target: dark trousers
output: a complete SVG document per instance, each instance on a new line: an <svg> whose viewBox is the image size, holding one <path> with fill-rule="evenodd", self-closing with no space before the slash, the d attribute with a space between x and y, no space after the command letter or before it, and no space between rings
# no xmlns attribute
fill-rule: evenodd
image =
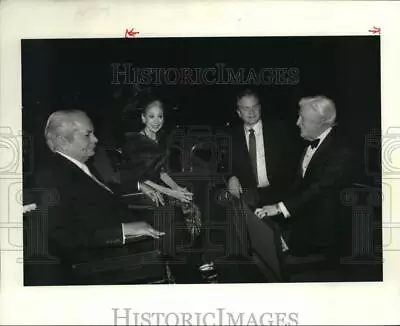
<svg viewBox="0 0 400 326"><path fill-rule="evenodd" d="M282 214L275 216L271 217L267 217L277 225L282 237L288 246L290 250L286 253L295 256L307 256L311 255L318 254L324 255L327 259L327 264L336 264L339 259L339 253L336 244L328 245L324 246L315 244L305 235L297 230L293 224L290 218L285 218Z"/></svg>

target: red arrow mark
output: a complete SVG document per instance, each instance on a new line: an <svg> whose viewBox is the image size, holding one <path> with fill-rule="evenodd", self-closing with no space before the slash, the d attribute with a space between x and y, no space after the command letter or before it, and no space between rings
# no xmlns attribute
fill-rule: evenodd
<svg viewBox="0 0 400 326"><path fill-rule="evenodd" d="M373 26L373 28L368 30L370 33L376 34L380 34L381 30L381 29L382 28Z"/></svg>
<svg viewBox="0 0 400 326"><path fill-rule="evenodd" d="M133 28L130 30L126 29L125 32L125 38L133 38L138 34L140 33L136 31L134 31L134 28Z"/></svg>

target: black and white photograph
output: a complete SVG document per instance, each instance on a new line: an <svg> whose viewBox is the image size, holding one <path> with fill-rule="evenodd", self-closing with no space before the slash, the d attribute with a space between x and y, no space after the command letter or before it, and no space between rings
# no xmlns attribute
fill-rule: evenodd
<svg viewBox="0 0 400 326"><path fill-rule="evenodd" d="M382 236L381 106L381 39L379 35L349 36L132 37L136 30L128 30L126 38L33 38L21 40L22 133L23 145L23 286L121 285L136 284L203 284L228 283L377 282L383 281Z"/></svg>
<svg viewBox="0 0 400 326"><path fill-rule="evenodd" d="M398 3L381 1L208 1L4 0L0 2L0 324L81 325L399 325L399 302L400 202L396 200L400 183L400 122L398 89L400 62Z"/></svg>

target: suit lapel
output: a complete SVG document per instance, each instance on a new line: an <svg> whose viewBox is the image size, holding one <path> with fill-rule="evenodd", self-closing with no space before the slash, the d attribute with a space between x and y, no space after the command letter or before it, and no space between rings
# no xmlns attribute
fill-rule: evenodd
<svg viewBox="0 0 400 326"><path fill-rule="evenodd" d="M239 140L241 145L243 157L244 158L246 162L250 162L250 156L247 145L245 134L245 129L242 124L241 129L237 130L239 131Z"/></svg>
<svg viewBox="0 0 400 326"><path fill-rule="evenodd" d="M94 163L93 161L89 161L87 164L88 167L93 176L99 180L100 182L105 183L101 175L97 169L94 165L93 163Z"/></svg>
<svg viewBox="0 0 400 326"><path fill-rule="evenodd" d="M94 180L75 164L66 158L58 154L54 154L57 160L57 161L61 162L60 164L64 165L66 170L70 171L70 177L79 179L86 180L87 183L94 185L97 189L101 189L106 192L109 193L108 191L101 186ZM99 180L102 182L100 178Z"/></svg>
<svg viewBox="0 0 400 326"><path fill-rule="evenodd" d="M297 174L300 178L301 179L303 178L302 171L303 173L302 169L303 171L302 167L304 158L306 154L308 147L307 145L304 149L302 154L301 157L300 161L298 165Z"/></svg>
<svg viewBox="0 0 400 326"><path fill-rule="evenodd" d="M267 123L263 122L262 123L263 137L264 153L264 157L265 163L266 169L269 173L269 177L270 176L274 173L271 173L271 163L273 160L273 154L271 153L275 152L274 149L271 149L271 143L268 142L269 138L270 140L269 133L269 128Z"/></svg>
<svg viewBox="0 0 400 326"><path fill-rule="evenodd" d="M306 146L303 151L302 156L301 154L300 160L297 166L297 169L294 180L293 188L297 188L302 181L303 180L302 169L302 165L304 158L305 155L307 150L307 146Z"/></svg>

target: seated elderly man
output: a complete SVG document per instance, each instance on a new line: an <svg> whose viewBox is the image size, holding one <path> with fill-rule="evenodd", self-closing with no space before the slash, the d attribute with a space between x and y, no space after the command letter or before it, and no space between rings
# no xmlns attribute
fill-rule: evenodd
<svg viewBox="0 0 400 326"><path fill-rule="evenodd" d="M290 221L290 232L284 234L289 244L290 253L294 255L306 255L316 253L326 254L330 258L336 258L339 252L340 236L340 223L341 207L340 196L341 190L350 184L353 170L352 163L352 152L345 138L341 136L336 126L336 110L334 102L325 96L302 98L299 103L300 108L297 125L300 129L300 136L308 142L299 163L297 175L290 192L281 202L256 209L255 213L259 218L263 218L280 215L282 221Z"/></svg>
<svg viewBox="0 0 400 326"><path fill-rule="evenodd" d="M145 222L141 219L135 219L128 207L120 201L120 197L101 181L94 171L90 171L86 163L90 157L94 155L97 141L91 121L83 111L56 111L48 119L45 131L45 136L48 146L52 152L51 157L46 166L39 170L35 177L35 188L46 189L55 196L55 204L48 208L48 237L50 254L57 253L64 263L71 264L101 260L105 258L123 256L130 252L128 243L145 237L158 239L164 235ZM136 182L137 187L155 201L158 200L157 193L139 182ZM133 246L141 245L137 242Z"/></svg>

